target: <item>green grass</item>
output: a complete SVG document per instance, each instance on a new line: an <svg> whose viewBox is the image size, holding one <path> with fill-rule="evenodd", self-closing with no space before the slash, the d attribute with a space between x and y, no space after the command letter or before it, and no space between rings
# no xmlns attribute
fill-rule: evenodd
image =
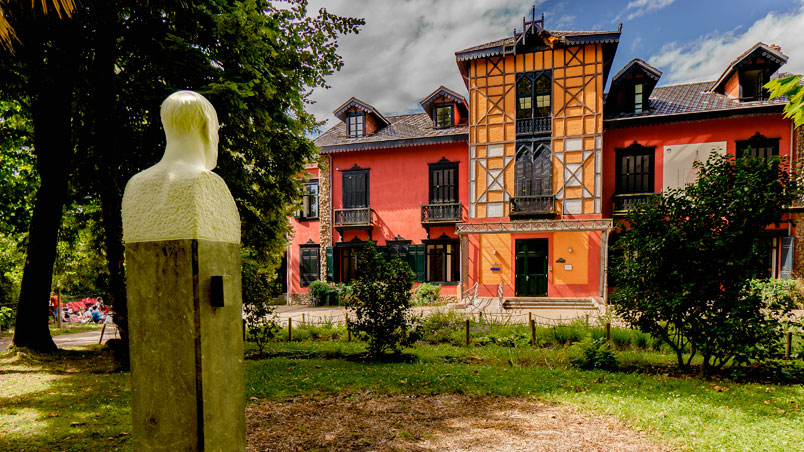
<svg viewBox="0 0 804 452"><path fill-rule="evenodd" d="M102 451L130 450L130 408L129 375L125 373L110 373L110 357L96 346L83 351L65 351L53 356L42 355L0 354L0 431L0 451Z"/></svg>
<svg viewBox="0 0 804 452"><path fill-rule="evenodd" d="M365 343L336 340L267 344L268 359L246 361L246 398L282 400L299 396L324 397L370 391L377 394L466 394L474 396L501 396L534 397L547 401L572 405L587 413L615 415L633 428L651 431L651 436L677 450L707 451L804 451L804 420L799 405L804 399L804 386L708 381L676 374L673 355L635 350L617 352L617 358L624 368L639 369L642 373L583 371L569 366L571 347L528 347L420 345L405 352L404 359L380 364L362 361ZM111 357L95 345L86 351L68 351L52 357L6 354L0 356L0 450L51 451L131 451L129 374L111 372Z"/></svg>
<svg viewBox="0 0 804 452"><path fill-rule="evenodd" d="M333 342L272 344L268 348L273 358L250 363L247 369L247 396L277 400L303 395L325 396L360 392L430 394L454 393L481 396L534 396L548 401L571 404L590 412L615 415L632 427L650 431L671 447L699 451L775 451L784 452L804 450L804 420L799 405L804 399L804 385L741 384L732 382L714 382L688 377L676 377L663 373L652 375L618 372L576 370L567 365L567 349L484 347L420 346L412 350L412 362L384 363L363 363L355 357L363 348L360 344ZM656 353L618 353L618 358L631 364L672 372L672 357Z"/></svg>

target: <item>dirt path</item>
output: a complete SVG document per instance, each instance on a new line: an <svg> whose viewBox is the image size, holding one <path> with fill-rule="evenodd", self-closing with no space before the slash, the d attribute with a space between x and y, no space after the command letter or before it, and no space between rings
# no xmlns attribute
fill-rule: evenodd
<svg viewBox="0 0 804 452"><path fill-rule="evenodd" d="M262 402L247 406L247 451L254 452L267 450L294 452L310 450L348 451L445 451L498 452L521 451L582 452L590 451L609 452L654 452L670 450L657 445L643 433L628 429L611 417L585 415L567 407L545 404L534 399L516 398L478 398L455 395L433 396L379 396L363 393L322 399L300 398L284 402Z"/></svg>

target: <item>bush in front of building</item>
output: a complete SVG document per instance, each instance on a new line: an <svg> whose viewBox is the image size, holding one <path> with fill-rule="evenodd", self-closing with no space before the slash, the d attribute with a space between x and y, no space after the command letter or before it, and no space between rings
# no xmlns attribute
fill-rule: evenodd
<svg viewBox="0 0 804 452"><path fill-rule="evenodd" d="M413 294L412 305L417 306L427 306L434 305L438 303L441 287L442 286L431 284L423 281L416 289Z"/></svg>
<svg viewBox="0 0 804 452"><path fill-rule="evenodd" d="M357 255L357 278L351 282L351 293L345 301L346 305L354 311L354 317L349 323L348 327L355 334L364 334L367 339L369 357L376 359L388 351L398 352L402 346L408 345L412 339L411 330L412 319L409 314L411 291L414 275L408 264L397 257L386 259L377 249L372 242Z"/></svg>
<svg viewBox="0 0 804 452"><path fill-rule="evenodd" d="M616 245L620 252L613 261L612 272L619 284L608 300L617 315L634 327L664 341L675 353L679 366L686 370L695 356L703 357L702 373L706 374L727 364L765 359L768 341L779 341L783 330L778 320L790 313L791 305L772 301L750 286L751 279L767 275L767 248L761 236L767 226L780 220L786 209L802 192L801 180L790 169L786 162L775 156L765 159L714 155L703 164L697 163L698 176L695 183L682 189L668 190L652 198L651 202L629 212L620 226L623 232Z"/></svg>

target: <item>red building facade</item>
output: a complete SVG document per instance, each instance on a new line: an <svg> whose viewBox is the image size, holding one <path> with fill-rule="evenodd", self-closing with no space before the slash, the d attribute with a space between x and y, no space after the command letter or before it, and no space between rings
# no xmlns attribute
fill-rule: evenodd
<svg viewBox="0 0 804 452"><path fill-rule="evenodd" d="M703 161L712 153L795 156L799 143L790 122L782 117L783 100L770 100L762 87L788 59L778 47L758 43L728 65L718 80L659 87L662 72L639 59L633 60L611 77L609 93L603 93L621 32L574 32L545 30L543 18L525 23L525 29L512 37L457 52L458 68L464 77L469 97L441 86L421 101L422 113L386 117L371 105L353 97L334 111L340 122L315 140L321 151L318 166L309 168L306 194L301 214L291 221L295 232L287 252L287 282L289 303L308 303L307 287L311 281L347 282L355 276L355 253L370 241L408 261L418 280L443 285L442 294L453 299L471 291L482 297L502 296L510 301L538 299L573 307L587 299L586 309L606 304L608 249L615 219L663 189L681 187L695 180L694 161ZM767 231L769 276L791 277L793 255L793 224L785 218Z"/></svg>

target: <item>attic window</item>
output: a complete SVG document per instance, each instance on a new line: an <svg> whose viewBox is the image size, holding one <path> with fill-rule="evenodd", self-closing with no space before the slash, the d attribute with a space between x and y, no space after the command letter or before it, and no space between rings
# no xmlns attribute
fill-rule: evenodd
<svg viewBox="0 0 804 452"><path fill-rule="evenodd" d="M740 73L741 92L740 99L742 101L752 101L767 100L769 96L768 91L764 88L764 84L767 82L766 71L763 69L758 69L756 70L747 70Z"/></svg>
<svg viewBox="0 0 804 452"><path fill-rule="evenodd" d="M351 112L347 117L347 129L349 138L356 138L365 136L365 112Z"/></svg>
<svg viewBox="0 0 804 452"><path fill-rule="evenodd" d="M641 113L643 110L643 84L634 84L634 113Z"/></svg>
<svg viewBox="0 0 804 452"><path fill-rule="evenodd" d="M433 110L433 119L435 128L449 128L453 126L453 102L448 102L446 103L440 103L436 104Z"/></svg>

